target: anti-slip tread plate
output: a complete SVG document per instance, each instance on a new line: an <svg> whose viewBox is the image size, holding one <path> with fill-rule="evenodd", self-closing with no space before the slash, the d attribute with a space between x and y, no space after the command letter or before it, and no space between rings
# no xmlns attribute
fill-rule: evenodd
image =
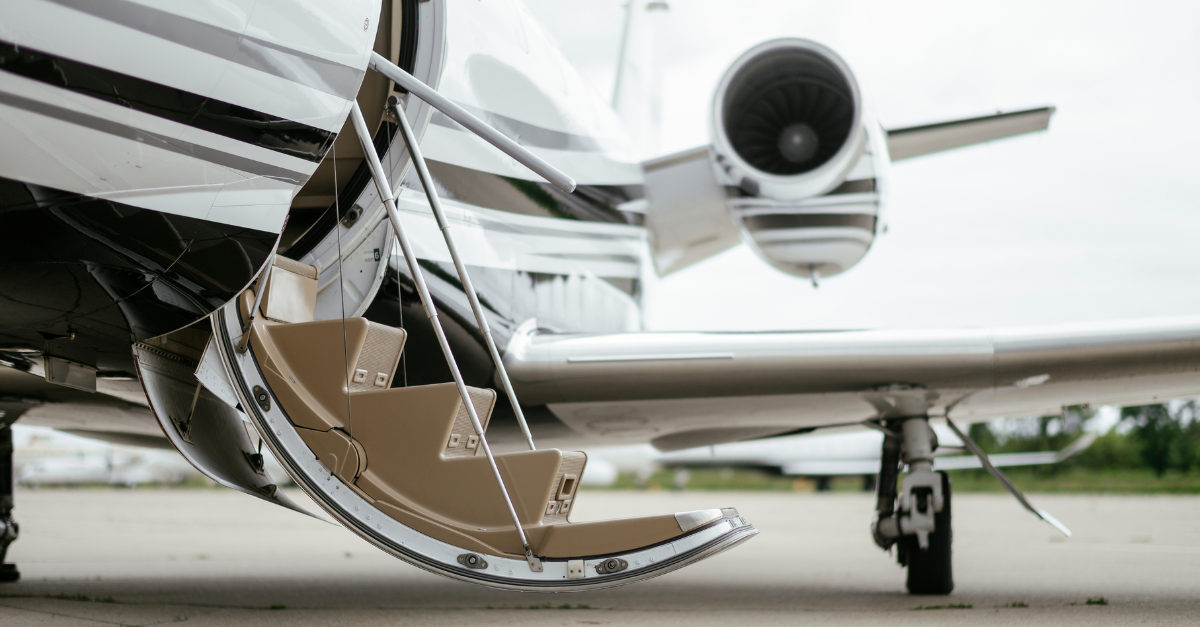
<svg viewBox="0 0 1200 627"><path fill-rule="evenodd" d="M479 450L478 441L478 434L475 430L466 407L462 405L459 409L454 421L451 433L460 436L456 442L453 438L447 443L447 447L443 454L444 458L470 457L476 455ZM495 390L468 387L468 392L482 426L486 430L497 396Z"/></svg>
<svg viewBox="0 0 1200 627"><path fill-rule="evenodd" d="M405 330L371 322L358 359L351 374L350 392L385 389L389 388L401 356L406 337ZM360 381L354 374L360 370L365 372ZM376 384L380 374L387 375L381 384Z"/></svg>

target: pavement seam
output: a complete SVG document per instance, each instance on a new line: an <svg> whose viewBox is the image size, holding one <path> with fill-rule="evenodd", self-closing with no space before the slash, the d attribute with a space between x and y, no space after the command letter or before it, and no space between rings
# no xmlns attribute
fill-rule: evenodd
<svg viewBox="0 0 1200 627"><path fill-rule="evenodd" d="M92 603L108 605L120 605L144 607L159 606L171 606L209 608L228 611L235 610L253 610L270 611L270 606L245 606L209 604L190 602L150 602L88 599L71 599L52 594L0 594L0 599L38 599L85 603Z"/></svg>
<svg viewBox="0 0 1200 627"><path fill-rule="evenodd" d="M184 616L182 620L178 617L172 620L149 623L139 626L140 627L154 627L160 625L172 624L189 620L196 618L211 616L243 610L229 609L225 609L193 615L195 616Z"/></svg>
<svg viewBox="0 0 1200 627"><path fill-rule="evenodd" d="M82 617L43 610L18 607L11 606L0 602L0 607L5 607L16 610L39 614L55 616L77 620L98 623L102 624L117 625L124 627L128 623L109 621L91 618Z"/></svg>

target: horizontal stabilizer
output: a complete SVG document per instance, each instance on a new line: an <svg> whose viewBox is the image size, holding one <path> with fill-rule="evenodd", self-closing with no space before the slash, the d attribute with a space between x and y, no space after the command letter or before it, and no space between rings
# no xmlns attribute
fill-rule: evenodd
<svg viewBox="0 0 1200 627"><path fill-rule="evenodd" d="M1077 455L1087 449L1099 436L1093 432L1084 434L1060 451L991 454L988 456L993 466L1000 467L1022 466L1059 463ZM961 456L939 457L935 458L935 468L939 470L970 469L976 469L984 467L978 457L974 455L965 455Z"/></svg>
<svg viewBox="0 0 1200 627"><path fill-rule="evenodd" d="M783 464L780 469L782 474L790 476L832 476L878 474L880 466L879 459L843 459L839 460L796 460ZM995 467L1006 467L1036 465L1059 463L1084 451L1094 442L1098 434L1088 432L1060 451L1053 451L997 454L989 455L989 459ZM979 469L983 467L978 457L971 455L937 456L934 461L935 470Z"/></svg>
<svg viewBox="0 0 1200 627"><path fill-rule="evenodd" d="M1047 130L1051 115L1055 112L1054 106L1033 109L897 129L887 131L889 153L892 161L896 161L961 147L1038 131Z"/></svg>

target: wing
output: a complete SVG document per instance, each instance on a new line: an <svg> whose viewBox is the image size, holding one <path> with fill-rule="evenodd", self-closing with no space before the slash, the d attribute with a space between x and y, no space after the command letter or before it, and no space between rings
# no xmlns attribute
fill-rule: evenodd
<svg viewBox="0 0 1200 627"><path fill-rule="evenodd" d="M98 379L97 386L98 392L91 392L51 383L42 376L13 367L0 365L0 422L12 423L18 420L25 425L50 427L74 434L119 444L158 448L172 448L146 403L146 398L138 381L132 378L112 379Z"/></svg>
<svg viewBox="0 0 1200 627"><path fill-rule="evenodd" d="M150 377L156 391L172 385L194 391L189 414L186 407L171 407L162 414L183 421L200 437L170 440L152 410L142 384L132 377L111 378L97 377L93 391L48 382L45 377L34 374L41 368L33 361L0 366L0 422L47 427L80 436L125 445L177 450L198 470L223 485L307 514L276 487L269 473L247 456L254 448L238 412L206 390L203 394L196 386L195 366L166 359L143 348L138 352L140 377ZM156 402L165 403L160 393Z"/></svg>
<svg viewBox="0 0 1200 627"><path fill-rule="evenodd" d="M512 342L506 360L523 403L546 405L580 432L596 434L623 426L661 434L648 438L661 450L676 450L818 426L845 424L885 415L949 415L969 421L1005 416L1054 413L1067 404L1135 404L1200 394L1200 318L1169 319L1001 329L794 332L788 333L639 333L600 335L529 334Z"/></svg>
<svg viewBox="0 0 1200 627"><path fill-rule="evenodd" d="M904 128L887 130L887 141L891 160L896 161L965 146L1047 129L1051 116L1055 111L1055 107L1043 107L1033 109Z"/></svg>

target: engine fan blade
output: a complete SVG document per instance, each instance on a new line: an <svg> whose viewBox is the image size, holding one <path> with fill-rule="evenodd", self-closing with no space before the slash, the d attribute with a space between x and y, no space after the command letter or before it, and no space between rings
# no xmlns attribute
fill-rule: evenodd
<svg viewBox="0 0 1200 627"><path fill-rule="evenodd" d="M957 427L950 418L946 416L946 423L961 440L968 450L979 458L984 468L999 482L1029 511L1068 537L1072 535L1071 531L1059 521L1047 512L1033 506L1025 496L1012 482L1005 474L991 463L986 453L965 433Z"/></svg>

